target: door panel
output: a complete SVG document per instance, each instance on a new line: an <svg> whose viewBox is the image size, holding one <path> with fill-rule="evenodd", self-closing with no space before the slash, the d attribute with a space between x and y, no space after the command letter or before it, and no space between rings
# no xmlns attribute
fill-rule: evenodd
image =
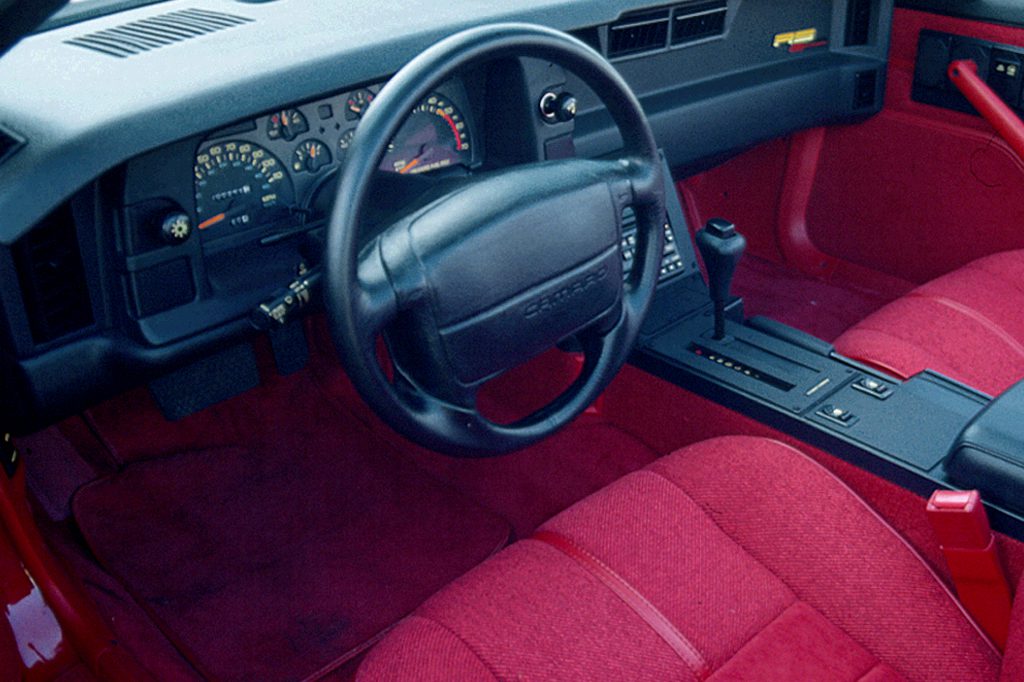
<svg viewBox="0 0 1024 682"><path fill-rule="evenodd" d="M1024 29L998 25L904 9L895 10L885 106L881 114L861 124L827 129L812 190L806 209L807 233L815 246L828 255L915 282L926 281L988 253L1024 247L1024 165L981 118L914 102L910 97L918 33L925 28L1024 47Z"/></svg>
<svg viewBox="0 0 1024 682"><path fill-rule="evenodd" d="M912 101L911 91L918 36L923 28L1024 47L1024 29L905 9L895 10L885 106L880 114L862 123L812 130L761 145L707 172L686 179L678 184L695 229L710 215L730 216L749 237L751 253L816 277L828 278L843 273L866 285L896 291L936 277L989 253L1024 248L1024 164L980 117Z"/></svg>

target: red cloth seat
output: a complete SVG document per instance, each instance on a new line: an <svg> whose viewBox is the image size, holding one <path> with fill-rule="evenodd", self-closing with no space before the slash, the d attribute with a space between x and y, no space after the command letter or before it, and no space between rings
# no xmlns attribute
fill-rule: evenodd
<svg viewBox="0 0 1024 682"><path fill-rule="evenodd" d="M534 537L516 543L448 586L403 621L369 654L358 674L361 680L521 679L782 680L997 680L1001 657L927 565L870 507L825 469L788 445L753 437L724 437L690 446L627 476L552 519Z"/></svg>
<svg viewBox="0 0 1024 682"><path fill-rule="evenodd" d="M995 396L1024 377L1024 250L1000 253L977 260L951 273L925 284L874 313L841 335L835 342L836 349L842 354L906 379L927 367Z"/></svg>

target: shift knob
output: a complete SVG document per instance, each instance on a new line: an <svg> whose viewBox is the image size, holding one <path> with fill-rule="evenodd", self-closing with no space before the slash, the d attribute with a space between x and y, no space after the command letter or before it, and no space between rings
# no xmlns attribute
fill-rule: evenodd
<svg viewBox="0 0 1024 682"><path fill-rule="evenodd" d="M734 225L725 219L713 218L696 235L696 242L704 263L707 273L710 296L714 304L715 322L715 339L722 339L725 335L725 306L729 298L731 283L736 268L746 248L746 239L737 232Z"/></svg>

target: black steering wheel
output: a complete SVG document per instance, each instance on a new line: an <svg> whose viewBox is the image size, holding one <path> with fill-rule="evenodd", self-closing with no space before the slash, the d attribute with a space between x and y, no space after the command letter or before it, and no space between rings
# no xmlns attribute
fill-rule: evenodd
<svg viewBox="0 0 1024 682"><path fill-rule="evenodd" d="M592 48L562 32L528 24L498 24L469 29L439 42L411 61L384 86L366 113L349 149L328 230L325 259L326 307L334 341L355 388L382 419L407 438L436 450L458 456L488 456L518 449L544 438L576 417L600 394L625 362L637 336L657 283L663 246L664 192L661 164L653 136L637 98L614 68ZM617 160L573 159L532 163L474 175L451 191L367 237L359 234L377 167L410 111L441 83L469 65L504 57L533 57L556 63L578 75L606 105L622 136L624 147ZM575 334L584 352L584 364L575 382L550 404L514 424L502 425L487 419L477 410L476 395L483 383ZM632 206L638 220L635 264L624 281L620 245L624 208ZM377 357L377 338L384 333L394 366L393 380L389 380Z"/></svg>

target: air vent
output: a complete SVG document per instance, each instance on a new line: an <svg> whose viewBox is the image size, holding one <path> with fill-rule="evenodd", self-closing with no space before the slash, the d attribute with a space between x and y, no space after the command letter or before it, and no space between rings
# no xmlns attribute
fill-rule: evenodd
<svg viewBox="0 0 1024 682"><path fill-rule="evenodd" d="M872 21L872 7L874 0L850 0L848 7L845 40L845 46L852 46L865 45L869 43Z"/></svg>
<svg viewBox="0 0 1024 682"><path fill-rule="evenodd" d="M666 47L668 39L670 14L668 9L629 15L609 27L609 37L608 58L614 58L662 49Z"/></svg>
<svg viewBox="0 0 1024 682"><path fill-rule="evenodd" d="M11 133L0 127L0 163L2 163L23 145L23 141Z"/></svg>
<svg viewBox="0 0 1024 682"><path fill-rule="evenodd" d="M727 4L725 0L695 3L678 7L673 10L673 15L671 38L671 45L681 45L712 37L720 36L724 33L727 8Z"/></svg>
<svg viewBox="0 0 1024 682"><path fill-rule="evenodd" d="M866 70L855 73L854 96L853 107L855 110L875 107L876 101L877 70Z"/></svg>
<svg viewBox="0 0 1024 682"><path fill-rule="evenodd" d="M89 326L94 319L76 234L75 224L69 206L65 205L50 215L14 246L14 257L32 336L36 344L51 341Z"/></svg>
<svg viewBox="0 0 1024 682"><path fill-rule="evenodd" d="M255 20L242 16L194 8L174 11L127 23L116 27L87 34L65 41L69 45L80 47L118 58L126 58L182 41L245 24Z"/></svg>

